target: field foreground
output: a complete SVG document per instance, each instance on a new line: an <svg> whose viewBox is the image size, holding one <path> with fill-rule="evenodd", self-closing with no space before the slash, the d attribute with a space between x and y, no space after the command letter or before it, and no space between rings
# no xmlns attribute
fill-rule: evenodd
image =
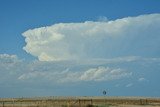
<svg viewBox="0 0 160 107"><path fill-rule="evenodd" d="M142 97L36 97L34 98L0 98L0 107L160 107L160 98L156 98Z"/></svg>

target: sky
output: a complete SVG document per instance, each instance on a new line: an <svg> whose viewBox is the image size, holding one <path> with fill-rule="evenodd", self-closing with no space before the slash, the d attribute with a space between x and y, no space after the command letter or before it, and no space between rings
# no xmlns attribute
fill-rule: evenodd
<svg viewBox="0 0 160 107"><path fill-rule="evenodd" d="M148 0L90 0L20 0L0 0L0 97L24 97L47 96L103 96L103 90L106 90L108 96L135 96L156 97L160 97L160 85L158 85L160 80L160 21L160 1Z"/></svg>

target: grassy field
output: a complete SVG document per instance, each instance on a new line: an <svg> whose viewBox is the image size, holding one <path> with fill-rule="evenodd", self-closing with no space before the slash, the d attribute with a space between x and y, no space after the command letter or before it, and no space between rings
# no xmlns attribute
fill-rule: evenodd
<svg viewBox="0 0 160 107"><path fill-rule="evenodd" d="M0 107L160 107L160 98L135 97L36 97L34 98L1 98L0 101Z"/></svg>

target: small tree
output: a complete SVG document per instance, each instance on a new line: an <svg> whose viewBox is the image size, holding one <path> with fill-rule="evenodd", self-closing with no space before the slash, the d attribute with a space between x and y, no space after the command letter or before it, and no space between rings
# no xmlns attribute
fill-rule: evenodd
<svg viewBox="0 0 160 107"><path fill-rule="evenodd" d="M107 93L106 90L104 90L103 93L104 97Z"/></svg>

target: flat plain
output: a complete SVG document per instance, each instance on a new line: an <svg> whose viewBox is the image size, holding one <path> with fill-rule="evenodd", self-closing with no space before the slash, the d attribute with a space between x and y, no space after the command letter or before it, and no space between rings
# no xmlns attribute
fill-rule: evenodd
<svg viewBox="0 0 160 107"><path fill-rule="evenodd" d="M53 96L55 97L44 97L20 98L0 98L0 107L160 107L160 98L142 97L113 97L103 96L81 97L59 97Z"/></svg>

